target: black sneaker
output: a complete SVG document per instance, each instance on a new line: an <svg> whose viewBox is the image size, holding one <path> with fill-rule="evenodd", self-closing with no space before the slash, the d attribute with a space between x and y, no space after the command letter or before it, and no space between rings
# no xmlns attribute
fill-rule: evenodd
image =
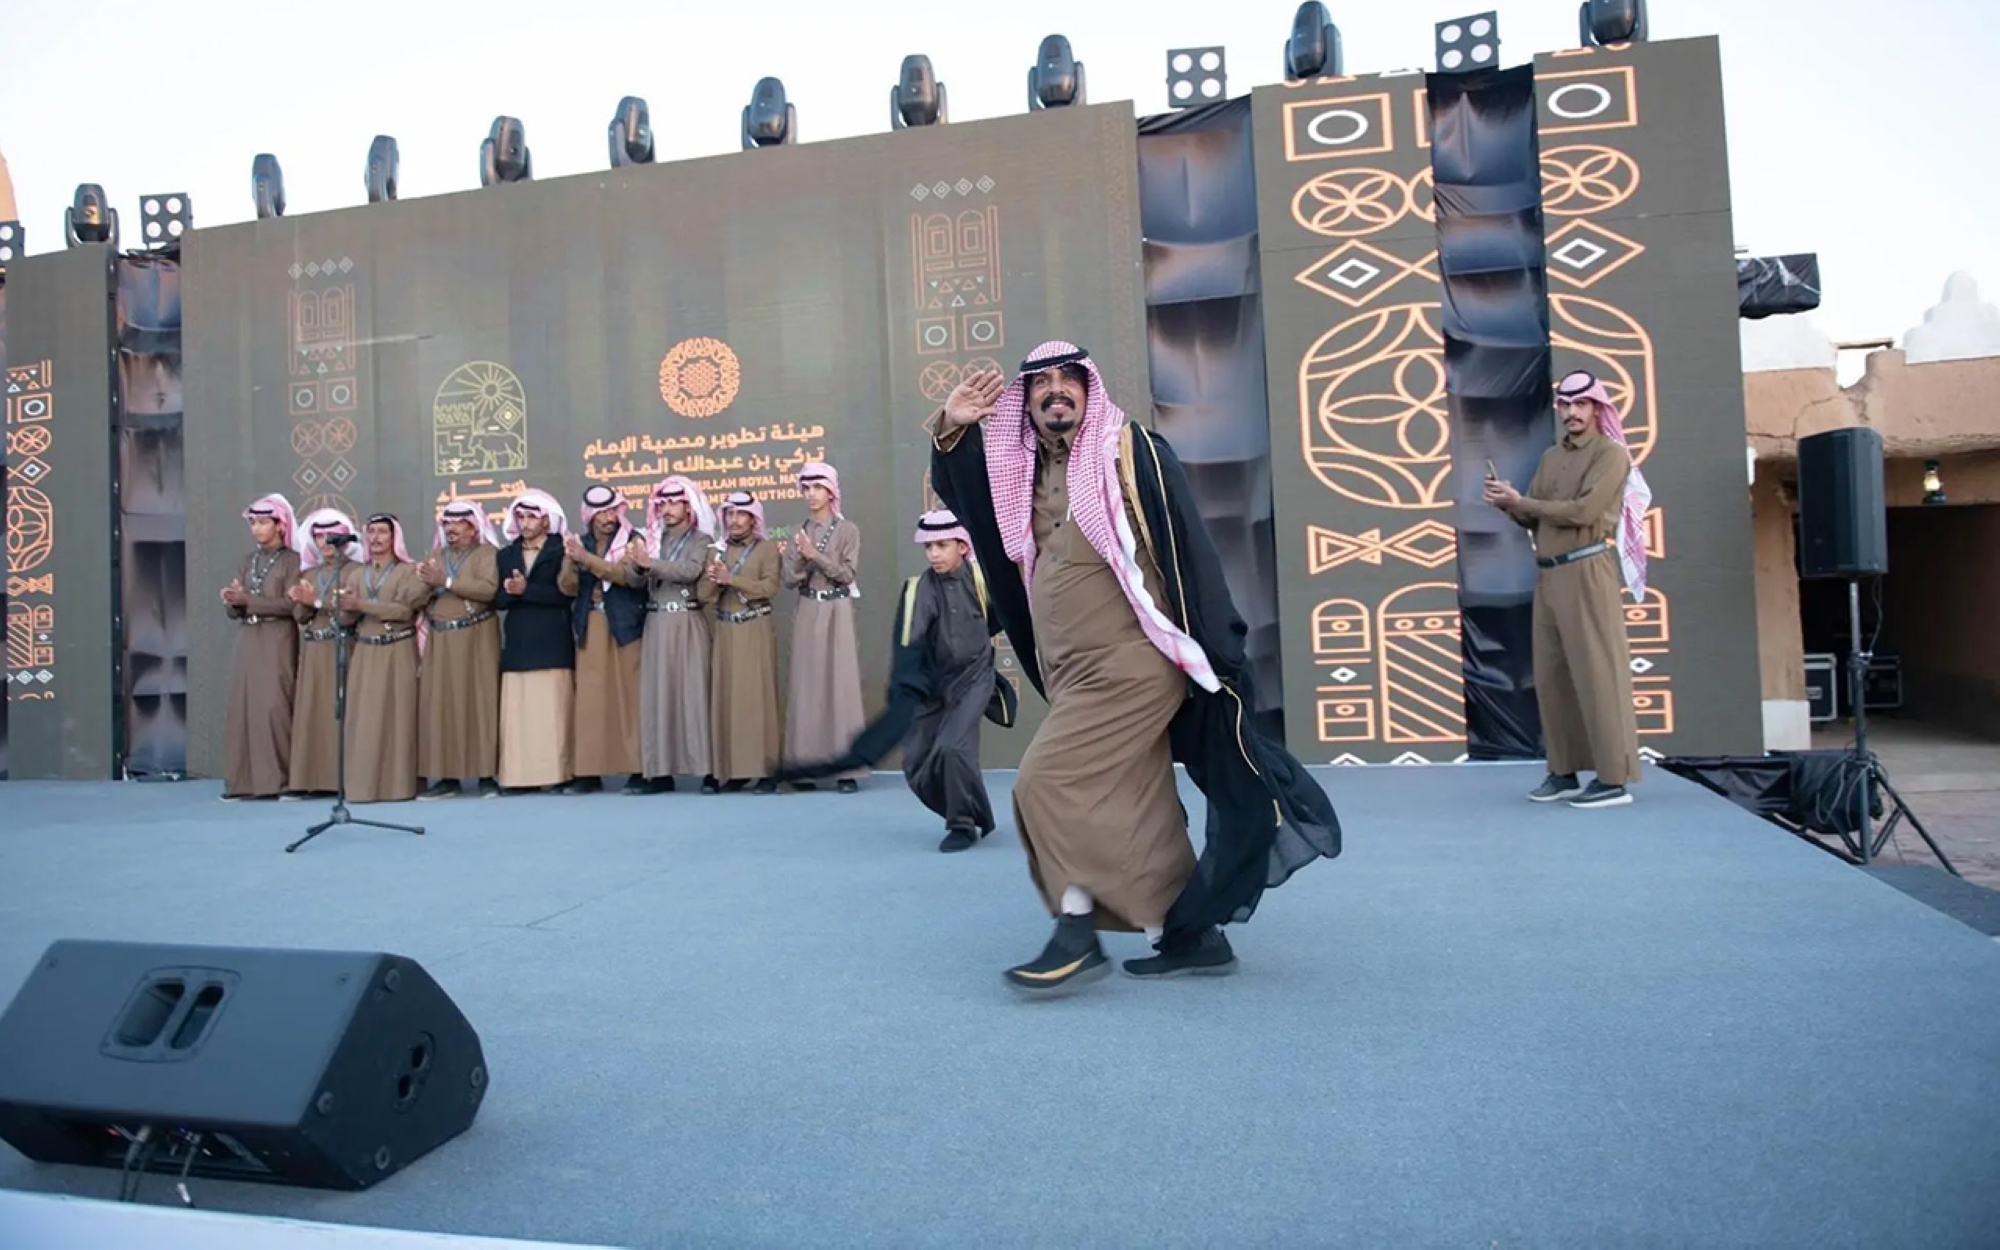
<svg viewBox="0 0 2000 1250"><path fill-rule="evenodd" d="M1631 795L1623 785L1608 785L1594 779L1578 797L1571 800L1570 805L1577 808L1596 808L1628 805L1633 801Z"/></svg>
<svg viewBox="0 0 2000 1250"><path fill-rule="evenodd" d="M1209 927L1195 937L1176 940L1162 939L1153 956L1125 961L1122 967L1127 975L1142 979L1165 979L1188 975L1221 976L1235 972L1237 962L1229 943L1219 928Z"/></svg>
<svg viewBox="0 0 2000 1250"><path fill-rule="evenodd" d="M569 782L558 788L556 792L560 794L573 795L601 793L603 787L602 778L597 776L584 776L574 778Z"/></svg>
<svg viewBox="0 0 2000 1250"><path fill-rule="evenodd" d="M700 784L700 793L707 795L714 795L720 793L720 783L713 775L704 776Z"/></svg>
<svg viewBox="0 0 2000 1250"><path fill-rule="evenodd" d="M837 782L837 792L845 794L852 794L858 792L858 784L855 780L851 779L842 779Z"/></svg>
<svg viewBox="0 0 2000 1250"><path fill-rule="evenodd" d="M758 780L752 788L753 793L761 795L775 794L778 790L778 784L775 779L767 777Z"/></svg>
<svg viewBox="0 0 2000 1250"><path fill-rule="evenodd" d="M477 796L482 799L487 799L500 797L502 791L494 778L488 777L479 779L477 790Z"/></svg>
<svg viewBox="0 0 2000 1250"><path fill-rule="evenodd" d="M1572 797L1584 792L1576 774L1558 775L1550 772L1539 787L1529 793L1527 797L1533 802L1544 803Z"/></svg>
<svg viewBox="0 0 2000 1250"><path fill-rule="evenodd" d="M1111 965L1099 945L1092 916L1065 916L1058 918L1053 934L1041 954L1031 962L1008 969L1004 975L1009 985L1022 994L1038 998L1057 997L1071 992L1108 974Z"/></svg>
<svg viewBox="0 0 2000 1250"><path fill-rule="evenodd" d="M974 829L961 827L951 827L937 849L942 852L955 852L969 849L975 845L979 836Z"/></svg>
<svg viewBox="0 0 2000 1250"><path fill-rule="evenodd" d="M420 801L441 799L458 796L461 792L461 783L456 779L434 781L429 787L417 796Z"/></svg>

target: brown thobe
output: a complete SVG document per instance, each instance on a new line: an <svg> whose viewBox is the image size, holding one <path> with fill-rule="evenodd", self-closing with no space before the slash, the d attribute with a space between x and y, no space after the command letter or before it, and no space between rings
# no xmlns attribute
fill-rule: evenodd
<svg viewBox="0 0 2000 1250"><path fill-rule="evenodd" d="M337 676L335 633L337 627L331 594L341 583L345 563L338 567L324 563L302 575L315 592L315 605L291 604L300 639L300 656L292 728L290 788L299 793L332 793L337 785L339 729L335 719Z"/></svg>
<svg viewBox="0 0 2000 1250"><path fill-rule="evenodd" d="M770 601L780 590L781 559L776 542L754 539L754 549L732 539L720 557L725 567L733 570L734 584L720 588L715 607L716 625L712 657L711 699L713 776L722 781L759 779L773 775L779 764L782 725L777 680L777 639Z"/></svg>
<svg viewBox="0 0 2000 1250"><path fill-rule="evenodd" d="M800 555L792 542L784 546L782 582L801 593L792 628L783 750L788 763L834 758L844 753L865 724L853 598L860 548L860 532L853 522L841 518L830 525L809 520L803 528L811 547L811 555ZM849 778L865 774L841 774Z"/></svg>
<svg viewBox="0 0 2000 1250"><path fill-rule="evenodd" d="M1196 863L1180 799L1166 730L1187 694L1187 678L1146 637L1113 572L1069 517L1068 440L1045 441L1038 451L1032 523L1037 552L1029 605L1050 710L1022 759L1013 791L1014 820L1028 854L1030 873L1054 915L1068 886L1077 885L1095 899L1097 928L1132 931L1160 927ZM1141 574L1156 603L1162 599L1162 578L1148 555L1141 554Z"/></svg>
<svg viewBox="0 0 2000 1250"><path fill-rule="evenodd" d="M712 537L685 525L662 534L661 555L647 572L650 596L641 657L640 696L641 753L644 777L710 776L712 764L709 687L712 640L711 618L702 610L714 602L714 588L703 577Z"/></svg>
<svg viewBox="0 0 2000 1250"><path fill-rule="evenodd" d="M229 605L227 615L239 625L225 715L224 796L270 797L288 789L291 734L297 671L298 637L286 593L297 578L301 562L297 553L283 546L257 550L245 556L237 575L249 598L245 606Z"/></svg>
<svg viewBox="0 0 2000 1250"><path fill-rule="evenodd" d="M1533 623L1533 666L1549 770L1562 776L1589 769L1606 785L1630 785L1640 778L1629 649L1620 599L1623 581L1618 545L1624 486L1632 465L1628 451L1592 428L1581 435L1567 435L1544 453L1524 498L1507 510L1514 520L1532 530L1538 562L1599 544L1603 549L1570 563L1537 569Z"/></svg>
<svg viewBox="0 0 2000 1250"><path fill-rule="evenodd" d="M418 775L431 781L493 778L497 775L499 742L500 620L491 605L498 588L497 551L489 545L477 543L465 548L440 547L431 553L430 562L447 574L449 586L431 588L434 598L426 610L430 625L426 650L422 658L419 696Z"/></svg>
<svg viewBox="0 0 2000 1250"><path fill-rule="evenodd" d="M349 670L345 727L347 797L354 803L413 799L417 792L417 752L419 660L415 623L431 592L410 564L392 561L385 564L351 564L344 570L343 614L355 627Z"/></svg>
<svg viewBox="0 0 2000 1250"><path fill-rule="evenodd" d="M640 641L620 645L614 637L605 610L605 580L621 585L637 584L638 578L627 563L610 563L587 551L580 561L566 561L559 575L558 587L564 594L585 596L590 604L584 638L576 651L573 714L573 771L578 778L634 774L640 771L639 713Z"/></svg>

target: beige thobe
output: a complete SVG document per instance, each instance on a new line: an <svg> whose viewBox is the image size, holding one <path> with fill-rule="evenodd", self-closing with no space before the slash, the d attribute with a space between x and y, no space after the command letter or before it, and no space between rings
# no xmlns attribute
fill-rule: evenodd
<svg viewBox="0 0 2000 1250"><path fill-rule="evenodd" d="M776 773L780 756L782 721L778 695L776 627L769 605L780 589L781 560L776 542L760 539L746 557L744 544L732 541L720 556L725 567L735 569L733 585L722 587L716 602L716 622L712 658L711 698L713 774L720 781L763 779ZM747 612L759 613L745 620L728 619Z"/></svg>
<svg viewBox="0 0 2000 1250"><path fill-rule="evenodd" d="M1625 483L1632 465L1626 449L1592 428L1580 436L1567 435L1544 453L1524 498L1507 510L1511 517L1532 531L1538 559L1551 558L1601 542L1609 548L1567 564L1537 570L1533 623L1533 666L1549 770L1562 776L1589 769L1605 785L1630 785L1641 778L1629 653L1621 600L1623 577L1617 549Z"/></svg>
<svg viewBox="0 0 2000 1250"><path fill-rule="evenodd" d="M432 551L428 562L448 574L450 586L431 588L434 598L425 611L431 626L422 663L419 696L418 775L431 781L493 778L498 774L501 624L491 605L499 586L496 549L483 543L461 549L445 547Z"/></svg>
<svg viewBox="0 0 2000 1250"><path fill-rule="evenodd" d="M651 592L642 650L640 684L640 726L643 775L649 778L711 775L712 762L709 688L713 622L704 608L713 605L716 589L703 578L711 537L685 525L663 533L660 557L645 574Z"/></svg>
<svg viewBox="0 0 2000 1250"><path fill-rule="evenodd" d="M247 605L227 607L227 616L239 625L225 713L224 795L231 797L272 797L288 789L299 638L286 594L299 575L300 559L296 552L282 546L245 555L237 577L250 597Z"/></svg>
<svg viewBox="0 0 2000 1250"><path fill-rule="evenodd" d="M790 541L784 547L782 580L785 587L800 592L792 630L783 751L786 762L807 762L843 756L866 724L852 595L860 551L860 532L855 524L842 518L829 526L810 520L803 528L813 553L801 556ZM864 776L864 771L838 775L840 780Z"/></svg>
<svg viewBox="0 0 2000 1250"><path fill-rule="evenodd" d="M342 584L341 569L325 563L301 575L315 592L315 605L291 604L300 637L299 675L295 694L290 765L290 789L299 793L326 794L336 790L339 735L336 720L337 666L335 631L337 627L331 592Z"/></svg>
<svg viewBox="0 0 2000 1250"><path fill-rule="evenodd" d="M414 799L417 792L417 756L419 657L414 624L431 591L417 575L413 564L392 561L384 565L351 563L344 571L343 615L356 629L350 657L345 726L347 798L353 803Z"/></svg>

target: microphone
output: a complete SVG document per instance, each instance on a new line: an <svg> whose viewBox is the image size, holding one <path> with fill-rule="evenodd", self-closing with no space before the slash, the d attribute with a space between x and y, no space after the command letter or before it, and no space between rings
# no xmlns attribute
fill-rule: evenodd
<svg viewBox="0 0 2000 1250"><path fill-rule="evenodd" d="M328 536L327 540L338 548L358 541L357 536L351 533L341 533Z"/></svg>

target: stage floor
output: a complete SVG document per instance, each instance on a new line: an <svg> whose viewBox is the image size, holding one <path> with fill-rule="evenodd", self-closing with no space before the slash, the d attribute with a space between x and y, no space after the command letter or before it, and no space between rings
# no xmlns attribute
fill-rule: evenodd
<svg viewBox="0 0 2000 1250"><path fill-rule="evenodd" d="M1142 985L1118 976L1056 1003L1016 1002L998 973L1037 951L1048 930L1009 832L963 855L936 854L939 830L891 774L856 795L552 797L394 805L359 812L428 825L427 837L340 827L291 856L279 849L324 812L323 804L220 804L218 785L0 784L0 994L9 997L48 942L63 937L397 951L426 965L481 1033L494 1083L472 1131L361 1195L206 1182L193 1186L203 1208L398 1228L627 1245L1429 1245L1990 1246L2000 1209L2000 944L1690 785L1651 769L1633 807L1590 813L1523 802L1540 771L1519 765L1329 770L1323 774L1348 829L1345 855L1305 869L1232 934L1243 964L1236 977ZM33 1165L0 1145L0 1186L111 1198L114 1173ZM1108 938L1116 958L1141 953L1141 938ZM171 1180L153 1176L145 1200L167 1201ZM1010 773L989 776L1001 812Z"/></svg>

